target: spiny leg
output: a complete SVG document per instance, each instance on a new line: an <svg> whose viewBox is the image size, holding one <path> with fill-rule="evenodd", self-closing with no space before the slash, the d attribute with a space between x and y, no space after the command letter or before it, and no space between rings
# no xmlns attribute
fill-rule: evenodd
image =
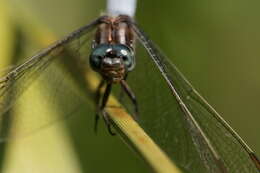
<svg viewBox="0 0 260 173"><path fill-rule="evenodd" d="M99 84L96 91L95 96L96 111L95 118L94 128L94 132L97 133L97 127L99 119L99 105L101 98L101 90L105 83L105 80L102 80Z"/></svg>
<svg viewBox="0 0 260 173"><path fill-rule="evenodd" d="M107 127L108 131L112 136L116 135L116 133L114 133L111 129L111 125L108 113L104 110L102 110L102 113L104 121Z"/></svg>
<svg viewBox="0 0 260 173"><path fill-rule="evenodd" d="M122 87L127 94L130 99L132 102L134 106L135 110L134 119L137 120L138 118L138 111L139 113L138 108L138 106L136 97L134 93L126 82L127 81L124 80L120 81L120 83Z"/></svg>
<svg viewBox="0 0 260 173"><path fill-rule="evenodd" d="M121 89L119 95L119 102L121 102L122 103L124 95L125 92L123 88L121 86ZM125 82L126 81L128 74L126 74L124 78Z"/></svg>
<svg viewBox="0 0 260 173"><path fill-rule="evenodd" d="M101 112L104 120L109 132L111 135L115 135L115 133L113 133L111 129L111 125L108 114L107 113L104 109L107 103L110 93L111 93L112 85L111 83L108 83L105 90L102 100L101 107L99 108L99 112Z"/></svg>

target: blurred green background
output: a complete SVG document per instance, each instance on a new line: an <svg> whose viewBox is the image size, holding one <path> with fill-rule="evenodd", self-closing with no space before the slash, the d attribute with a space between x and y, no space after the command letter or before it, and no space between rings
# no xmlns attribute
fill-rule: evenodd
<svg viewBox="0 0 260 173"><path fill-rule="evenodd" d="M192 0L183 1L163 0L165 1L147 0L139 0L137 10L136 19L140 25L168 56L174 56L174 63L180 69L193 85L208 101L230 124L241 136L256 153L260 156L260 136L259 138L260 127L259 123L260 119L259 113L260 83L259 73L260 55L259 43L260 39L260 26L259 21L260 13L259 8L260 2L255 0L245 1L240 0L232 1L228 1L222 0L211 2L203 0L192 1ZM149 172L149 169L144 162L123 144L119 138L111 138L104 129L100 129L98 136L90 135L92 132L83 132L86 130L93 130L89 127L88 129L84 128L84 120L80 119L80 124L74 125L72 134L76 135L76 142L72 144L79 155L79 169L83 172L132 172ZM59 38L87 23L105 11L105 1L75 0L58 0L54 1L48 0L25 0L21 1L17 0L9 0L11 12L15 15L20 13L19 9L23 9L26 15L30 15L44 25ZM88 133L87 141L83 136ZM23 14L18 20L23 21Z"/></svg>

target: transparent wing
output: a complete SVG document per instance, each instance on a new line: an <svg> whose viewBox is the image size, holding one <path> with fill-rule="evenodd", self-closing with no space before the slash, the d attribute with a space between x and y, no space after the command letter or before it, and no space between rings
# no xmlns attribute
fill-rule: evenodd
<svg viewBox="0 0 260 173"><path fill-rule="evenodd" d="M168 136L164 138L160 136L166 134L155 135L155 139L167 153L175 152L173 158L183 170L194 171L193 167L197 168L198 164L202 164L205 169L200 169L206 172L259 172L260 168L260 163L256 156L246 144L230 126L225 121L199 94L178 70L145 34L135 23L131 23L134 31L142 45L143 45L163 77L167 84L178 105L182 117L177 123L178 116L176 112L168 117L168 122L163 122L165 126L178 126L176 133L180 133L170 140ZM175 109L174 105L167 106L168 109L159 116L168 116L171 110ZM195 154L191 154L194 145L201 161L196 162ZM169 148L169 143L176 144L181 144L178 151L178 149ZM191 142L188 142L187 132L191 138ZM164 106L171 102L169 101L163 105ZM186 150L186 152L181 152L181 150ZM183 156L178 156L179 152ZM164 127L168 129L173 127ZM198 172L204 172L197 169ZM179 132L181 128L183 132ZM150 67L149 71L153 70ZM155 95L156 90L154 90Z"/></svg>
<svg viewBox="0 0 260 173"><path fill-rule="evenodd" d="M79 106L87 103L83 93L84 91L79 86L80 77L74 77L77 72L76 76L83 76L79 67L79 63L82 66L87 65L87 60L90 48L89 40L90 32L100 21L100 17L89 24L73 32L64 38L56 42L27 60L22 64L14 68L5 76L0 79L0 142L7 140L12 132L14 137L19 136L25 136L36 131L39 129L67 116L71 115L77 111ZM15 124L19 125L19 130L10 128L10 124ZM55 112L57 116L46 116L46 114L50 114L50 112ZM44 111L44 107L48 107L49 110ZM81 62L81 58L86 60ZM27 118L30 113L32 115Z"/></svg>

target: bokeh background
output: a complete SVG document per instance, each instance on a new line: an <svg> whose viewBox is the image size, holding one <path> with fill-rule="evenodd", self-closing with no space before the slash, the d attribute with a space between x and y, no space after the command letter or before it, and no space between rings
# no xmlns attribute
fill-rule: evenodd
<svg viewBox="0 0 260 173"><path fill-rule="evenodd" d="M168 56L174 56L174 63L180 69L193 85L230 124L259 156L260 154L260 118L259 114L260 82L260 57L259 43L260 39L259 8L260 2L255 0L245 1L240 0L232 1L221 0L213 2L198 0L177 1L169 0L160 1L152 0L139 0L137 10L136 19L141 26ZM56 149L48 151L48 147L44 152L45 157L53 161L51 166L44 162L38 165L32 159L38 157L43 158L39 153L35 155L25 154L18 159L11 155L6 154L8 159L3 159L2 169L15 173L15 167L31 172L41 166L50 172L54 172L52 166L56 167L57 172L150 172L148 166L118 138L111 138L101 126L98 136L94 135L91 127L84 128L84 118L73 121L69 127L71 131L69 137L74 139L66 144L57 145ZM30 0L9 0L9 13L15 16L20 14L20 22L28 15L39 21L59 38L87 23L105 11L105 1L75 0L40 0L36 1ZM69 153L78 153L70 156L71 160L64 161L67 149L61 149L64 145L68 148L72 148ZM25 164L20 164L21 160L27 160L31 159L32 166L26 168ZM51 159L52 155L60 155L58 160ZM28 153L33 148L28 148L23 153ZM19 148L19 152L27 148ZM61 171L60 166L65 170Z"/></svg>

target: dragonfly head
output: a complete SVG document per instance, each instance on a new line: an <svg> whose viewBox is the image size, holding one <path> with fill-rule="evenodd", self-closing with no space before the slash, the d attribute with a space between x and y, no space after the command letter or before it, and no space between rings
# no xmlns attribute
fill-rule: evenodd
<svg viewBox="0 0 260 173"><path fill-rule="evenodd" d="M134 54L133 52L128 46L120 44L100 44L94 48L90 56L90 65L92 69L98 72L102 75L104 79L109 81L115 83L119 82L124 79L125 75L134 68L135 64Z"/></svg>

